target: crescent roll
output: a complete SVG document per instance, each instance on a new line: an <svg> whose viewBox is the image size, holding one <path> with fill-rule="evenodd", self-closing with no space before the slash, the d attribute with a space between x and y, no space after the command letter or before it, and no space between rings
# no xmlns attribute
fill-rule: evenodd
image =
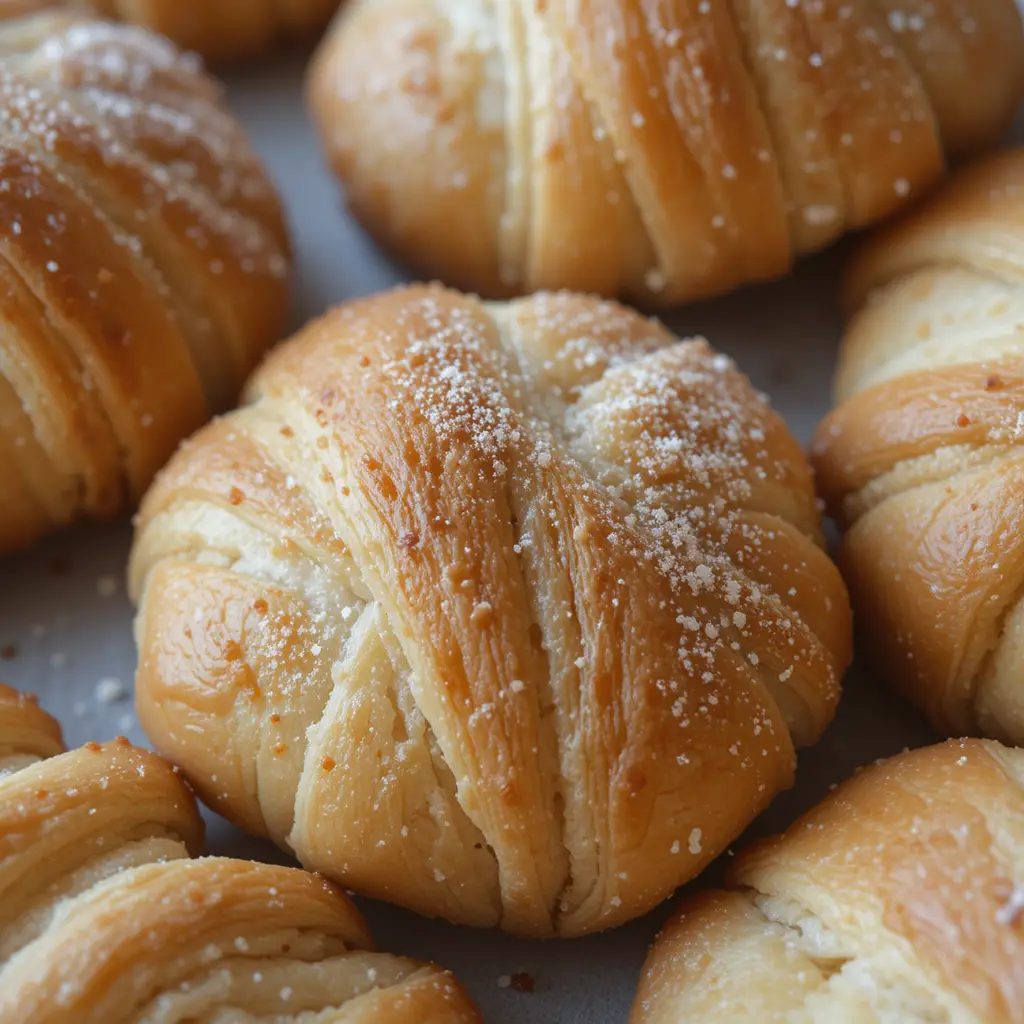
<svg viewBox="0 0 1024 1024"><path fill-rule="evenodd" d="M213 62L255 55L284 40L310 37L323 28L339 5L340 0L66 0L69 6L93 11L103 16L120 19L163 34L179 45Z"/></svg>
<svg viewBox="0 0 1024 1024"><path fill-rule="evenodd" d="M121 739L62 754L58 724L14 691L0 686L0 1024L245 1024L271 1020L279 1024L424 1024L475 1024L480 1018L458 985L440 969L372 951L372 941L359 914L343 894L320 878L301 871L219 858L192 859L200 850L203 829L192 794L167 763Z"/></svg>
<svg viewBox="0 0 1024 1024"><path fill-rule="evenodd" d="M190 59L156 36L67 13L52 13L0 23L0 481L0 556L74 520L115 515L137 500L181 439L234 399L247 374L282 330L287 308L289 249L278 199L239 127L223 106L219 87Z"/></svg>
<svg viewBox="0 0 1024 1024"><path fill-rule="evenodd" d="M937 181L947 158L989 146L1008 126L1024 90L1024 33L1014 0L418 0L355 0L342 8L311 70L309 93L325 151L357 219L420 275L495 297L565 287L667 306L784 274L798 255L822 248L845 232L888 215Z"/></svg>
<svg viewBox="0 0 1024 1024"><path fill-rule="evenodd" d="M220 813L292 850L304 864L358 891L459 922L533 936L576 935L619 924L648 910L710 861L792 779L795 745L813 744L832 715L849 655L849 612L842 580L822 549L809 471L798 443L736 368L702 341L680 342L659 325L621 307L573 294L541 295L515 304L489 305L437 286L398 290L340 307L273 354L249 384L249 405L198 434L171 463L144 501L131 560L131 590L139 602L137 710L148 735Z"/></svg>
<svg viewBox="0 0 1024 1024"><path fill-rule="evenodd" d="M1024 164L1024 150L996 154L959 174L947 187L905 219L870 240L855 259L846 281L846 303L853 316L841 352L836 388L838 407L821 425L812 448L819 486L832 512L847 529L841 558L866 646L881 673L927 713L937 728L951 734L977 733L1024 745L1024 605L1020 601L1024 572L1024 535L1019 528L1024 499Z"/></svg>
<svg viewBox="0 0 1024 1024"><path fill-rule="evenodd" d="M903 754L863 770L781 835L742 852L730 870L729 891L705 892L687 901L650 950L630 1024L920 1024L933 1021L954 1024L1016 1024L1024 1004L1024 752L992 741L963 740Z"/></svg>

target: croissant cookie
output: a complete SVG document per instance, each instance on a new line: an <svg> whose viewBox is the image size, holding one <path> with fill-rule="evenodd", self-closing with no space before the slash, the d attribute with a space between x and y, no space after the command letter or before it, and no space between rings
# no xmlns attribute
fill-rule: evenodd
<svg viewBox="0 0 1024 1024"><path fill-rule="evenodd" d="M1024 307L1021 253L1024 236L1024 151L996 155L961 173L928 203L869 242L854 261L846 281L846 302L853 315L842 350L835 390L839 405L817 431L813 456L820 488L833 513L847 529L841 558L865 643L880 671L948 734L978 733L1024 745L1024 614L1020 600L1024 554L1020 526L1024 496L1024 462L1020 441L1024 427Z"/></svg>
<svg viewBox="0 0 1024 1024"><path fill-rule="evenodd" d="M190 59L156 36L64 12L0 23L0 314L0 554L26 545L48 531L76 520L113 515L137 500L181 438L234 400L244 379L267 347L280 337L287 308L289 252L278 199L240 129L221 102L220 88Z"/></svg>
<svg viewBox="0 0 1024 1024"><path fill-rule="evenodd" d="M171 1024L272 1021L299 1024L473 1024L481 1018L456 983L440 969L374 951L363 920L345 896L323 880L301 871L219 858L192 859L202 844L202 825L191 793L166 762L121 740L64 753L57 724L21 694L0 685L0 1023L5 1024Z"/></svg>
<svg viewBox="0 0 1024 1024"><path fill-rule="evenodd" d="M563 287L665 305L696 299L785 273L797 257L891 213L937 180L947 157L989 146L1008 126L1024 90L1024 33L1015 0L435 0L356 0L342 8L311 70L309 95L329 162L343 182L353 214L418 274L496 297Z"/></svg>
<svg viewBox="0 0 1024 1024"><path fill-rule="evenodd" d="M249 384L250 405L199 433L172 462L144 502L130 566L140 657L136 704L144 729L213 807L251 831L268 835L309 866L361 892L459 922L535 936L576 935L621 923L649 909L704 866L793 778L794 746L813 743L832 716L849 653L849 613L843 583L822 549L809 471L797 442L732 364L701 341L680 343L660 326L616 305L565 293L494 306L434 286L401 290L340 307L274 353Z"/></svg>
<svg viewBox="0 0 1024 1024"><path fill-rule="evenodd" d="M894 1024L946 1021L958 1024L1016 1024L1024 999L1024 752L990 741L964 740L907 753L865 769L784 833L741 853L732 867L729 891L706 892L687 901L650 951L630 1024L738 1024L778 1022L890 1022Z"/></svg>

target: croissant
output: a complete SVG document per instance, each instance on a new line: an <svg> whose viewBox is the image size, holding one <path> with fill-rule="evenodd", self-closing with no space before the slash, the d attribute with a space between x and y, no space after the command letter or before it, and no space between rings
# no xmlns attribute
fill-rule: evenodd
<svg viewBox="0 0 1024 1024"><path fill-rule="evenodd" d="M278 199L240 129L221 102L220 90L195 64L155 36L66 13L46 13L0 24L0 313L4 326L0 343L0 554L28 544L46 532L80 518L113 515L138 498L180 439L234 399L245 377L270 343L279 338L287 308L288 244Z"/></svg>
<svg viewBox="0 0 1024 1024"><path fill-rule="evenodd" d="M1018 1022L1024 993L1024 795L1024 752L991 741L963 740L903 754L863 770L779 837L755 845L741 854L731 868L728 891L705 892L687 901L659 938L650 952L630 1020L634 1024L713 1024L785 1021L998 1024Z"/></svg>
<svg viewBox="0 0 1024 1024"><path fill-rule="evenodd" d="M403 289L340 307L272 356L249 384L250 405L199 433L170 464L143 502L130 567L140 659L136 690L139 719L158 748L179 765L211 806L252 832L268 835L309 866L353 889L449 920L534 936L583 934L640 915L701 869L792 779L794 744L813 744L832 715L849 655L849 611L841 578L822 550L809 470L795 439L736 369L701 341L680 343L659 325L618 306L566 293L492 306L437 287Z"/></svg>
<svg viewBox="0 0 1024 1024"><path fill-rule="evenodd" d="M301 871L219 858L190 859L202 844L202 824L190 791L166 762L121 740L63 753L58 724L14 691L0 685L0 774L0 823L0 1024L172 1024L189 1021L273 1021L284 1024L373 1021L377 1024L470 1024L481 1019L457 984L438 968L374 952L364 921L346 897L323 880Z"/></svg>
<svg viewBox="0 0 1024 1024"><path fill-rule="evenodd" d="M880 671L948 734L978 733L1024 745L1024 678L1020 654L1024 625L1020 591L1024 576L1024 547L1019 526L1024 480L1020 441L1024 419L1024 303L1020 254L1024 232L1024 151L1000 153L964 171L930 201L867 243L854 261L846 282L846 302L854 314L842 349L836 385L838 408L823 422L814 440L813 457L821 491L834 515L847 529L841 558L866 645Z"/></svg>
<svg viewBox="0 0 1024 1024"><path fill-rule="evenodd" d="M662 306L694 299L786 273L797 255L821 248L843 233L889 214L934 183L949 155L971 152L991 143L1009 124L1024 88L1024 34L1015 0L714 0L361 0L343 8L315 60L308 89L329 162L343 181L354 216L418 273L494 297L568 287Z"/></svg>
<svg viewBox="0 0 1024 1024"><path fill-rule="evenodd" d="M139 25L167 36L181 46L199 53L208 59L219 61L254 55L268 49L281 40L311 36L325 26L339 5L339 0L64 0L72 7L91 10L106 17L116 18Z"/></svg>

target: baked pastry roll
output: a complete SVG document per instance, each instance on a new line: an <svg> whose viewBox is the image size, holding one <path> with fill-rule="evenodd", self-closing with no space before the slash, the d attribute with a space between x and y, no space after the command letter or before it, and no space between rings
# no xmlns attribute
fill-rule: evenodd
<svg viewBox="0 0 1024 1024"><path fill-rule="evenodd" d="M156 1024L273 1022L402 1024L478 1022L478 1014L454 980L434 967L375 952L362 918L343 894L321 879L301 871L221 858L191 859L201 848L202 826L191 792L166 762L121 740L60 754L58 725L6 686L0 689L0 759L7 750L24 759L21 767L0 775L0 1023L8 1024Z"/></svg>
<svg viewBox="0 0 1024 1024"><path fill-rule="evenodd" d="M535 936L580 934L616 925L646 911L708 863L792 779L795 746L814 742L832 715L849 655L849 615L843 583L822 549L809 470L795 439L734 366L701 341L679 343L663 327L621 307L568 293L491 306L431 286L401 290L340 307L274 354L249 384L249 405L198 434L172 462L144 501L131 561L140 654L136 707L146 732L220 813L293 851L304 864L361 892L459 922Z"/></svg>
<svg viewBox="0 0 1024 1024"><path fill-rule="evenodd" d="M696 299L787 272L795 258L896 210L936 181L948 155L962 155L992 143L1009 124L1024 88L1024 34L1015 0L555 0L357 0L341 10L311 70L310 97L327 157L344 184L352 211L379 240L420 274L494 297L567 287L661 305Z"/></svg>
<svg viewBox="0 0 1024 1024"><path fill-rule="evenodd" d="M181 46L216 61L255 55L284 40L310 37L323 28L339 5L339 0L66 0L71 7L93 10L101 15L134 23L167 36Z"/></svg>
<svg viewBox="0 0 1024 1024"><path fill-rule="evenodd" d="M195 63L156 36L67 13L51 13L0 23L0 313L0 554L27 544L48 531L81 518L108 516L136 501L180 439L234 399L246 375L282 330L287 308L289 252L279 201L241 130L221 102L220 88Z"/></svg>
<svg viewBox="0 0 1024 1024"><path fill-rule="evenodd" d="M846 280L846 304L852 315L836 381L837 409L820 425L812 456L821 490L834 516L847 528L841 559L866 646L887 679L926 712L938 729L952 734L977 733L1024 745L1024 606L1020 601L1024 551L1019 523L1024 489L1024 373L1024 302L1021 254L1024 235L1024 151L997 154L958 175L947 187L905 219L870 240L854 261Z"/></svg>
<svg viewBox="0 0 1024 1024"><path fill-rule="evenodd" d="M742 852L730 870L729 891L704 892L686 901L649 953L630 1024L733 1024L788 1022L919 1024L924 1021L955 1021L964 1024L1011 1024L1019 1020L1024 993L1024 790L1024 752L990 741L964 740L907 753L864 769L781 835Z"/></svg>

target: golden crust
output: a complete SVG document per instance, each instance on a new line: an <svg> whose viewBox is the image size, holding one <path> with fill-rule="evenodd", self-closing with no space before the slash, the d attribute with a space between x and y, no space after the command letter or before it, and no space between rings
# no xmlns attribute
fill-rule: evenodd
<svg viewBox="0 0 1024 1024"><path fill-rule="evenodd" d="M202 824L191 790L165 761L122 740L93 745L14 768L0 779L0 1024L100 1024L152 1020L198 1019L218 1011L263 1014L270 1008L276 1020L363 1020L393 1024L425 1020L472 1024L480 1019L468 998L450 977L434 967L375 952L364 922L346 897L323 879L297 870L218 858L191 859L202 846ZM3 687L0 698L12 750L38 750L38 723L25 714L20 737L6 714L35 706Z"/></svg>
<svg viewBox="0 0 1024 1024"><path fill-rule="evenodd" d="M568 293L491 306L433 286L404 289L340 307L273 354L249 385L251 405L204 429L171 463L144 501L130 568L140 646L137 709L146 731L219 812L293 850L304 864L363 892L458 921L531 935L578 934L621 923L647 910L708 863L792 777L794 744L813 743L832 715L849 652L849 616L842 580L820 548L818 517L804 455L783 424L728 360L619 306Z"/></svg>
<svg viewBox="0 0 1024 1024"><path fill-rule="evenodd" d="M840 404L819 428L811 452L819 487L833 514L848 528L841 558L866 644L886 678L926 710L937 728L950 733L981 733L1016 743L1024 743L1024 685L1020 654L1024 623L1019 599L1024 570L1024 547L1020 542L1024 471L1019 445L1024 419L1022 248L1024 233L1024 151L995 154L960 173L937 195L866 243L851 265L845 293L852 318L842 350L836 388Z"/></svg>
<svg viewBox="0 0 1024 1024"><path fill-rule="evenodd" d="M1024 34L1015 0L846 2L609 0L355 0L341 10L310 71L309 97L329 162L345 186L349 207L373 234L421 275L495 297L568 287L665 306L785 273L798 255L821 248L846 231L885 217L935 182L948 154L964 154L991 144L1009 125L1024 90Z"/></svg>
<svg viewBox="0 0 1024 1024"><path fill-rule="evenodd" d="M0 776L34 761L61 753L64 749L62 733L58 722L40 708L34 697L17 691L0 683Z"/></svg>
<svg viewBox="0 0 1024 1024"><path fill-rule="evenodd" d="M181 438L234 398L242 381L266 348L279 337L287 307L288 242L277 197L243 135L222 104L218 88L195 63L155 36L63 12L0 23L0 243L0 467L6 486L0 509L0 553L26 545L47 531L80 518L113 515L136 501Z"/></svg>
<svg viewBox="0 0 1024 1024"><path fill-rule="evenodd" d="M310 38L326 26L339 4L338 0L168 0L0 0L0 19L24 14L58 5L137 25L165 36L184 49L198 53L210 61L234 60L260 54L283 42Z"/></svg>
<svg viewBox="0 0 1024 1024"><path fill-rule="evenodd" d="M632 1024L675 1024L679 1022L885 1020L899 1021L948 1020L971 1024L1009 1024L1017 1019L1024 992L1024 753L989 741L965 740L904 754L863 770L779 837L755 845L737 858L729 880L737 891L702 894L686 902L651 950L631 1018Z"/></svg>

